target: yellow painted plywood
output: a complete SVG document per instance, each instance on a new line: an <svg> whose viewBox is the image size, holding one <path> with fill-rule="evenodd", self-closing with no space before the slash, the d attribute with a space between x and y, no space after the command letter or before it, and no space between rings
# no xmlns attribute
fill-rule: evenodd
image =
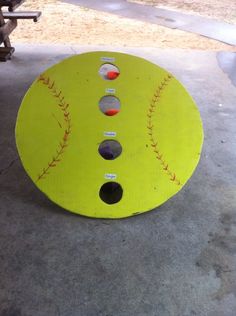
<svg viewBox="0 0 236 316"><path fill-rule="evenodd" d="M16 127L16 138L17 146L24 168L38 188L57 204L70 211L91 217L110 218L121 218L150 210L163 203L179 191L191 176L199 160L203 139L203 133L201 119L195 103L183 86L167 71L141 58L125 54L112 52L92 52L71 57L48 69L36 79L23 99L18 115ZM123 195L120 201L114 204L107 204L99 196L100 189L103 184L110 181L109 178L120 184L123 190ZM114 160L104 160L98 151L99 145L106 139L115 139L122 145L122 154ZM99 110L99 100L106 95L115 95L120 101L120 112L113 116L107 116ZM119 68L120 74L115 80L104 80L99 74L99 69L107 60Z"/></svg>

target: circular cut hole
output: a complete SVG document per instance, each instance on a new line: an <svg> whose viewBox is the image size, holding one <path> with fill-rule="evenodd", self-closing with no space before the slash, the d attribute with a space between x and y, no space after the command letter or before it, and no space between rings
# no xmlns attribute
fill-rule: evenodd
<svg viewBox="0 0 236 316"><path fill-rule="evenodd" d="M123 190L120 184L115 182L108 182L104 184L101 186L99 194L100 197L105 203L110 204L114 204L120 201L122 197L123 193Z"/></svg>
<svg viewBox="0 0 236 316"><path fill-rule="evenodd" d="M99 72L100 76L105 80L114 80L120 75L120 71L119 70L116 66L112 64L107 63L105 64L104 64L100 67Z"/></svg>
<svg viewBox="0 0 236 316"><path fill-rule="evenodd" d="M102 97L99 102L99 107L102 112L106 115L109 116L113 116L120 112L120 100L116 97L111 95L107 95L107 96Z"/></svg>
<svg viewBox="0 0 236 316"><path fill-rule="evenodd" d="M100 145L98 150L100 154L104 159L108 160L112 160L116 159L120 155L122 151L122 147L118 141L112 140L104 140Z"/></svg>

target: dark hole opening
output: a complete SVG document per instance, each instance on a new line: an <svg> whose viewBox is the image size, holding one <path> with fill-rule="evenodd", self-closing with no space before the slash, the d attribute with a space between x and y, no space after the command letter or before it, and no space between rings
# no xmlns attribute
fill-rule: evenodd
<svg viewBox="0 0 236 316"><path fill-rule="evenodd" d="M105 203L110 204L114 204L120 201L123 195L123 190L120 184L119 184L115 182L108 182L104 184L101 186L99 194L100 197Z"/></svg>
<svg viewBox="0 0 236 316"><path fill-rule="evenodd" d="M113 160L120 156L120 155L122 151L122 147L118 141L114 140L104 140L100 145L98 150L100 154L104 159L109 160Z"/></svg>

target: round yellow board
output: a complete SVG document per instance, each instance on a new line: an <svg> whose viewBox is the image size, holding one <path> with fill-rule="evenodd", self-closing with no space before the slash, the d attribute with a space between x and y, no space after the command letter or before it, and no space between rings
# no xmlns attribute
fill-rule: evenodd
<svg viewBox="0 0 236 316"><path fill-rule="evenodd" d="M148 211L163 203L179 191L191 176L199 160L203 139L203 133L201 119L195 103L182 85L167 71L141 58L125 54L112 52L92 52L71 57L48 69L36 79L23 99L18 115L16 127L16 142L23 166L35 184L53 201L67 210L90 217L109 218L122 218ZM105 139L118 141L123 149L121 153L115 160L104 159L99 152L99 146ZM99 101L106 95L116 96L120 102L120 112L113 116L104 115L99 107ZM114 182L120 185L119 198L114 202L103 200L101 192L102 186L108 182ZM112 64L119 68L120 75L114 80L105 80L98 71L103 64ZM104 195L114 194L112 187Z"/></svg>

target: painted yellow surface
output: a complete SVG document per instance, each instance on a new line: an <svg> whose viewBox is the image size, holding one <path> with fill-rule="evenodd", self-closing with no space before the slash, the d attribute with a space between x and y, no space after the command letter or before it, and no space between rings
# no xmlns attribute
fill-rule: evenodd
<svg viewBox="0 0 236 316"><path fill-rule="evenodd" d="M199 160L203 139L203 131L200 115L194 102L183 86L167 71L141 58L125 54L112 52L92 52L71 57L48 69L36 79L23 99L18 115L16 127L16 142L23 166L35 184L53 201L67 210L90 217L109 218L121 218L148 211L163 203L179 191L191 176ZM107 174L114 174L115 180L123 187L123 197L117 204L107 204L100 199L99 192L101 186L110 180L105 179ZM98 152L99 144L106 139L114 139L120 142L123 149L122 153L116 160L104 160ZM102 96L110 94L118 97L121 103L121 110L119 114L110 117L103 114L99 109L99 101ZM103 80L98 72L100 67L108 60L120 69L120 76L114 81ZM112 132L114 136L106 136L108 132Z"/></svg>

